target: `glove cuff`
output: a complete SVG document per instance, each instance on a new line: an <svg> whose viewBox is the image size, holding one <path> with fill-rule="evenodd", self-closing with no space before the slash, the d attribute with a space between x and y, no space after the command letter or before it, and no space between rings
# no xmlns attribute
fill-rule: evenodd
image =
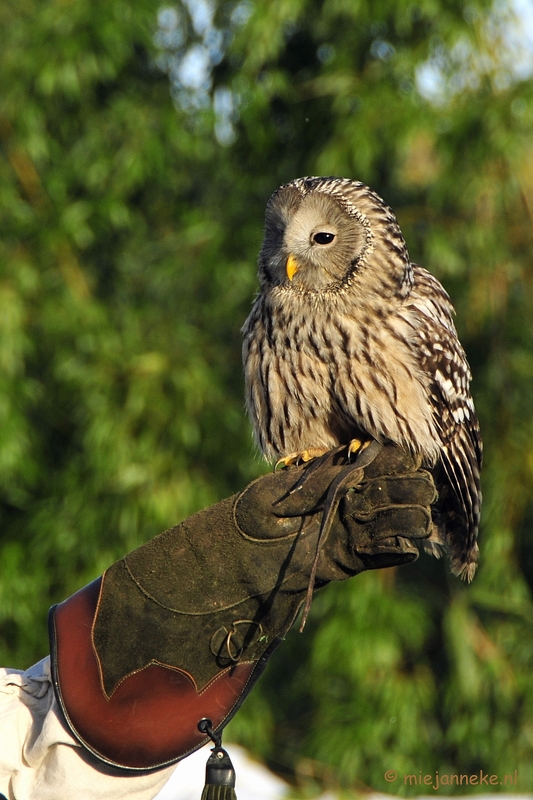
<svg viewBox="0 0 533 800"><path fill-rule="evenodd" d="M68 728L86 751L98 761L123 771L139 773L160 769L182 759L209 742L209 737L198 729L198 723L206 717L211 718L214 730L222 729L235 713L263 671L270 656L282 639L276 636L257 660L235 664L220 671L200 692L192 675L178 667L153 662L125 677L110 696L105 691L102 680L102 664L98 656L93 636L94 626L105 589L105 574L62 603L51 608L49 615L52 679L56 696Z"/></svg>

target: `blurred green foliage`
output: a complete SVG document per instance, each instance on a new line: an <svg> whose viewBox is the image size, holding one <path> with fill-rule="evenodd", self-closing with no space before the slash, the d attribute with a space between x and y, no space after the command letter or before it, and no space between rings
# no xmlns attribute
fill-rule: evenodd
<svg viewBox="0 0 533 800"><path fill-rule="evenodd" d="M396 210L413 259L432 270L445 283L456 305L458 329L475 373L473 389L486 445L481 568L471 588L448 576L445 565L423 557L414 565L330 586L317 596L305 634L292 632L229 730L306 793L318 786L418 794L417 788L385 783L384 772L519 772L519 792L533 789L533 501L533 87L505 30L513 21L510 6L452 0L260 0L212 5L202 0L162 8L150 0L6 1L0 7L2 31L0 129L0 662L23 668L46 653L46 609L98 575L116 558L200 507L229 494L266 468L254 454L243 410L239 331L256 288L255 265L265 202L276 186L301 174L335 174L361 179L378 191Z"/></svg>

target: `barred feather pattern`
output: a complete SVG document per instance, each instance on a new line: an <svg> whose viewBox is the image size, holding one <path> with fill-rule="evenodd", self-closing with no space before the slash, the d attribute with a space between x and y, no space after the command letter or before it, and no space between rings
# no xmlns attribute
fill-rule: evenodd
<svg viewBox="0 0 533 800"><path fill-rule="evenodd" d="M282 187L271 197L266 212L265 235L258 268L260 291L242 331L247 407L259 448L269 461L312 448L331 448L368 435L381 442L391 441L422 457L435 478L439 499L434 510L434 528L428 547L437 556L441 548L449 552L452 571L471 581L475 571L478 554L477 539L481 502L480 479L482 448L479 427L469 388L471 373L453 321L453 308L446 291L432 274L410 261L405 241L393 212L376 193L360 182L336 178L301 178ZM296 271L290 278L287 266L290 257Z"/></svg>

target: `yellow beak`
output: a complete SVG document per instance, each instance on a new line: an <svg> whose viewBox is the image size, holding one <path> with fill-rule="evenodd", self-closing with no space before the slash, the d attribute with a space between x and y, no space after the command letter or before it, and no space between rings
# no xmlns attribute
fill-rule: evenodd
<svg viewBox="0 0 533 800"><path fill-rule="evenodd" d="M296 273L300 268L295 259L292 255L289 255L286 264L286 272L288 277L290 281L292 281Z"/></svg>

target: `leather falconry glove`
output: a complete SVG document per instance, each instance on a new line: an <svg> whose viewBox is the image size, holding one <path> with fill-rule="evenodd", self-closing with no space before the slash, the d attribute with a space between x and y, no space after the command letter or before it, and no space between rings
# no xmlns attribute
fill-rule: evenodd
<svg viewBox="0 0 533 800"><path fill-rule="evenodd" d="M435 500L434 483L419 461L396 447L376 445L377 456L351 464L336 450L309 466L295 467L257 479L242 492L196 514L117 561L98 579L50 610L50 625L53 684L67 724L80 743L101 762L132 772L158 769L181 759L209 741L202 719L211 721L210 732L220 733L264 669L266 662L294 622L309 590L371 570L414 562L419 554L413 540L427 538L431 528L430 504Z"/></svg>

